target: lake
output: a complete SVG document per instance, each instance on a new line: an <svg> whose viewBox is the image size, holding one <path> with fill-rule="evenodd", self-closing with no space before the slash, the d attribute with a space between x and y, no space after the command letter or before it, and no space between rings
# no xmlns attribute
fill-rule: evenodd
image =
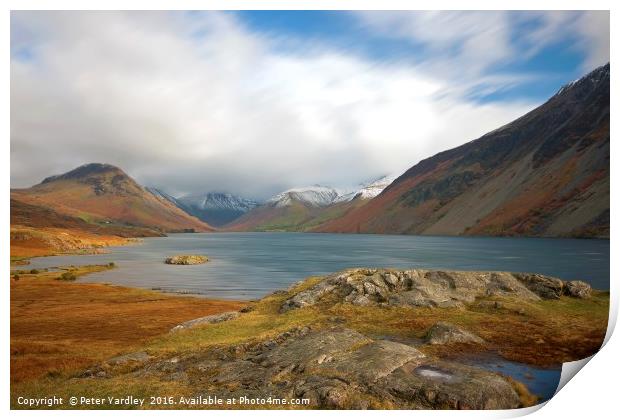
<svg viewBox="0 0 620 420"><path fill-rule="evenodd" d="M142 244L110 248L110 253L91 255L73 255L33 258L30 265L19 268L44 268L69 265L101 264L113 261L119 267L113 270L90 274L80 280L84 282L99 282L232 299L256 299L312 275L321 275L352 267L374 267L535 272L555 276L567 280L578 279L586 281L598 289L608 290L610 273L610 240L469 237L296 233L207 233L203 234L175 234L162 238L145 238ZM212 260L204 265L186 266L165 265L164 257L177 254L205 254Z"/></svg>

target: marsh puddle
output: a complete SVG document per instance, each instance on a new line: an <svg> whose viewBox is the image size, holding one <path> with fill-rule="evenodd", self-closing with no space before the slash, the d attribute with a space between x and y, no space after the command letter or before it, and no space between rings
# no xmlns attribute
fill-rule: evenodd
<svg viewBox="0 0 620 420"><path fill-rule="evenodd" d="M461 356L452 360L457 362L506 375L511 377L525 384L532 393L540 397L541 402L548 400L553 396L556 390L560 379L562 368L561 364L548 368L543 368L517 362L507 360L496 354L490 353L486 353L467 356Z"/></svg>

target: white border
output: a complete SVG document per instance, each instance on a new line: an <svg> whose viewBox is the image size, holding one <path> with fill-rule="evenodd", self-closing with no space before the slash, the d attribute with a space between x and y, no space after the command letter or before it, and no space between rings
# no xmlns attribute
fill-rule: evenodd
<svg viewBox="0 0 620 420"><path fill-rule="evenodd" d="M534 412L530 418L536 419L559 418L563 419L610 418L616 410L617 391L615 381L619 373L617 356L620 352L620 345L617 338L611 335L618 315L617 261L618 255L616 247L611 245L611 302L610 323L605 346L579 373L577 379L571 381L539 411L540 406L533 409L485 412L427 411L355 412L317 411L243 411L205 412L198 411L168 412L153 411L137 412L122 412L121 416L151 417L173 417L203 418L216 417L220 420L241 417L257 419L294 416L298 418L322 417L355 418L360 416L376 418L387 415L396 418L423 418L444 419L463 418L474 419L515 417ZM172 1L156 0L147 1L125 0L91 0L87 2L76 0L58 0L53 2L40 0L4 1L6 9L2 19L2 36L5 64L2 69L5 88L3 92L9 92L10 86L10 10L68 9L91 10L149 10L154 9L203 10L284 9L292 10L315 9L343 10L349 9L388 10L425 9L431 10L448 9L459 10L463 9L482 10L496 9L517 10L551 10L558 9L611 10L611 56L613 61L616 45L613 41L618 21L613 2L600 0L579 1L571 0L556 2L536 0L498 1L471 0L467 2L452 0L417 1L395 0L370 1L366 0L315 1L301 0L294 1L272 0L221 0L217 1L183 0ZM6 358L2 366L2 411L9 411L9 284L7 277L9 271L8 242L1 247L4 255L0 263L5 280L2 295L4 312L2 338L2 350ZM2 151L0 157L3 161L2 180L6 191L10 189L10 131L9 122L10 98L7 94L2 104ZM82 418L85 413L64 411L52 412L40 412L10 411L9 416L17 418ZM9 202L7 193L2 204L2 214L5 221L0 227L5 242L9 237ZM612 135L615 139L617 121L615 117L617 85L613 76L611 81ZM617 202L616 183L611 182L612 221ZM115 414L99 411L88 411L88 418L105 418ZM611 180L616 176L612 157L611 170ZM615 222L610 231L615 232Z"/></svg>

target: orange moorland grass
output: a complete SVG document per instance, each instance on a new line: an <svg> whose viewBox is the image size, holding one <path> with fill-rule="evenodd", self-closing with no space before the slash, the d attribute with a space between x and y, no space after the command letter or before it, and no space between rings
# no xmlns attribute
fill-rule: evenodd
<svg viewBox="0 0 620 420"><path fill-rule="evenodd" d="M78 229L56 228L33 228L25 226L11 225L11 244L10 249L11 261L18 261L23 258L53 255L70 252L73 253L88 253L101 252L103 247L125 245L136 242L136 239L110 235L97 234Z"/></svg>
<svg viewBox="0 0 620 420"><path fill-rule="evenodd" d="M74 373L98 362L139 347L152 338L165 333L180 322L216 313L239 309L244 306L244 302L206 299L168 295L152 291L100 284L79 284L58 280L59 272L21 273L17 281L11 275L10 286L11 314L11 383L15 384L42 378ZM79 276L87 273L112 268L108 266L85 266L72 269L73 273Z"/></svg>

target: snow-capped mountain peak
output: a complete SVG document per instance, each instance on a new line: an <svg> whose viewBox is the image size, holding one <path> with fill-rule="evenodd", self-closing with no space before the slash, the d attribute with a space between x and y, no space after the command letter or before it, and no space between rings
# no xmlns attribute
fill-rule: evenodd
<svg viewBox="0 0 620 420"><path fill-rule="evenodd" d="M383 190L393 182L397 178L394 176L384 176L365 185L359 190L359 194L360 198L367 199L373 198L380 194Z"/></svg>
<svg viewBox="0 0 620 420"><path fill-rule="evenodd" d="M342 194L334 201L339 202L346 202L355 199L370 199L375 197L380 194L383 190L395 180L397 176L384 176L367 183L363 183L357 188Z"/></svg>
<svg viewBox="0 0 620 420"><path fill-rule="evenodd" d="M339 196L338 192L334 188L316 185L317 186L302 187L298 187L287 190L276 195L267 201L267 203L275 207L285 207L290 205L295 201L315 207L322 207L333 203L335 199Z"/></svg>

